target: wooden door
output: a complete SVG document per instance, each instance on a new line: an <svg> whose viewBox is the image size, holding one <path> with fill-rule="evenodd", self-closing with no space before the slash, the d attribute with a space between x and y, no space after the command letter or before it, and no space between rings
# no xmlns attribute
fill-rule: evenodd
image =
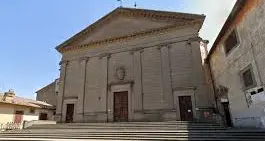
<svg viewBox="0 0 265 141"><path fill-rule="evenodd" d="M192 121L193 119L192 103L191 96L179 96L179 102L180 112L181 120L188 121Z"/></svg>
<svg viewBox="0 0 265 141"><path fill-rule="evenodd" d="M114 95L114 120L115 122L124 121L128 121L128 92L126 91L124 92L115 92Z"/></svg>
<svg viewBox="0 0 265 141"><path fill-rule="evenodd" d="M15 111L14 122L17 123L22 123L23 119L23 116L24 112L22 111Z"/></svg>
<svg viewBox="0 0 265 141"><path fill-rule="evenodd" d="M66 114L66 118L65 122L68 123L73 122L74 108L74 104L67 104Z"/></svg>

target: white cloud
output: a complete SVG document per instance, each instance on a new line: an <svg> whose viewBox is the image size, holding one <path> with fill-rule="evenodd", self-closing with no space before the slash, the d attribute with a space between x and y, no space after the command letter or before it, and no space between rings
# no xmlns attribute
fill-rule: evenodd
<svg viewBox="0 0 265 141"><path fill-rule="evenodd" d="M235 4L236 0L190 0L189 4L191 5L189 7L185 9L185 12L193 13L204 14L206 15L206 18L203 26L200 32L200 36L204 39L209 40L210 42L208 46L208 50L212 45L223 25L226 19L230 13L232 9L234 4Z"/></svg>

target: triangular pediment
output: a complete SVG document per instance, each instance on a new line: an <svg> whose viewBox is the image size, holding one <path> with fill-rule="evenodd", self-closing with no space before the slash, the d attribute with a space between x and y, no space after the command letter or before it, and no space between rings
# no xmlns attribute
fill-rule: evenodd
<svg viewBox="0 0 265 141"><path fill-rule="evenodd" d="M201 15L190 14L182 13L169 12L149 10L139 9L122 8L118 8L113 11L102 18L93 24L89 26L57 47L58 51L61 48L68 46L84 45L92 42L96 42L110 39L120 37L132 36L133 34L146 32L155 29L160 29L180 24L183 25L183 23L197 21L203 22L205 16Z"/></svg>
<svg viewBox="0 0 265 141"><path fill-rule="evenodd" d="M167 22L153 21L145 19L139 19L131 18L119 17L105 25L96 31L92 34L86 37L82 41L78 42L79 45L84 44L86 44L92 41L95 41L102 40L114 37L124 36L125 35L129 35L134 33L148 30L156 28L164 27L169 25L173 23Z"/></svg>

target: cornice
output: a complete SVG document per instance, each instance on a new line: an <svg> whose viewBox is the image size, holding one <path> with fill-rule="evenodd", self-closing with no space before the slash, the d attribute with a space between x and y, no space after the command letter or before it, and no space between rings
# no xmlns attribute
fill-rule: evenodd
<svg viewBox="0 0 265 141"><path fill-rule="evenodd" d="M59 65L66 64L70 61L67 60L63 60L59 62Z"/></svg>
<svg viewBox="0 0 265 141"><path fill-rule="evenodd" d="M163 34L168 32L172 30L181 29L188 27L191 25L199 24L202 22L198 21L192 21L188 22L184 22L176 24L163 27L159 28L156 28L144 31L137 32L130 34L122 36L114 37L97 41L93 41L87 44L74 46L67 46L63 48L58 49L59 53L63 53L79 49L90 48L92 48L107 44L112 44L112 43L129 41L130 40L140 38L153 36L159 34Z"/></svg>
<svg viewBox="0 0 265 141"><path fill-rule="evenodd" d="M187 43L190 44L193 42L198 42L202 41L202 38L197 35L198 36L193 37L188 39Z"/></svg>
<svg viewBox="0 0 265 141"><path fill-rule="evenodd" d="M83 39L88 35L92 33L101 27L118 17L122 17L141 18L152 20L168 21L175 22L184 21L182 20L191 21L199 21L202 23L205 17L205 15L201 15L185 13L170 12L164 11L159 11L142 9L122 8L117 8L93 24L84 29L83 30L72 37L55 48L60 52L59 50L64 47L73 45L75 43Z"/></svg>

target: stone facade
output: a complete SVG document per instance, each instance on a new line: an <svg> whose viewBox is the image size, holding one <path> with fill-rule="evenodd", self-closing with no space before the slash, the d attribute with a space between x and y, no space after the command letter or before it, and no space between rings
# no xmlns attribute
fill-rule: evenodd
<svg viewBox="0 0 265 141"><path fill-rule="evenodd" d="M74 104L73 122L99 122L114 121L114 96L116 92L126 91L128 95L128 121L154 121L181 120L179 96L190 96L192 105L189 111L193 113L193 120L201 119L201 109L208 109L214 106L208 97L209 95L207 86L205 82L200 51L200 43L201 39L197 36L205 17L201 15L188 14L137 9L119 8L109 14L57 47L57 49L62 55L59 89L56 112L57 121L66 122L67 104Z"/></svg>
<svg viewBox="0 0 265 141"><path fill-rule="evenodd" d="M220 113L224 117L226 116L222 107L222 102L229 102L229 107L233 124L234 126L243 127L265 127L264 116L265 118L264 103L254 104L249 102L247 98L253 99L254 95L250 96L249 93L256 90L264 87L265 79L265 75L264 71L265 67L265 50L264 46L265 42L265 27L263 23L265 22L264 15L265 17L265 1L261 0L253 0L244 2L238 1L236 4L220 34L222 34L219 39L214 45L208 56L208 65L209 63L212 74L213 82L215 88L218 105ZM251 66L254 78L254 80L256 85L250 89L243 86L244 84L240 73L249 66ZM228 37L228 35L235 29L239 42L240 43L228 53L225 53L224 42ZM220 94L220 87L225 89Z"/></svg>

